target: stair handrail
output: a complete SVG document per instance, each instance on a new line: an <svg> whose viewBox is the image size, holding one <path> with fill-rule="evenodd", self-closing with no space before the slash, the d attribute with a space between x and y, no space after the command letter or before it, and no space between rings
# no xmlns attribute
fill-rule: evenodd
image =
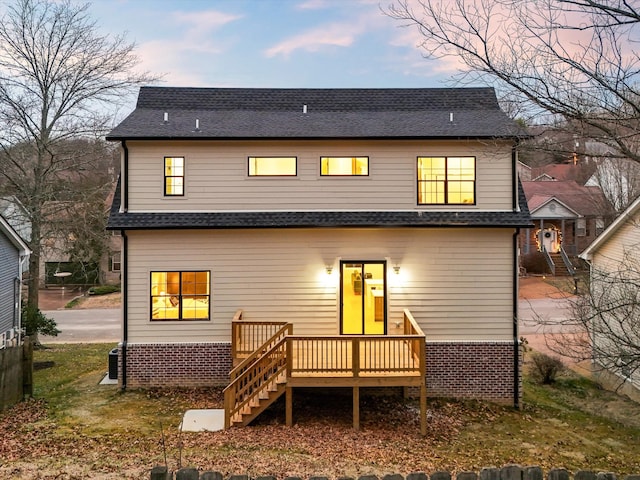
<svg viewBox="0 0 640 480"><path fill-rule="evenodd" d="M555 264L552 259L549 253L544 245L542 245L541 251L550 269L551 273L551 275L555 275Z"/></svg>
<svg viewBox="0 0 640 480"><path fill-rule="evenodd" d="M260 348L256 350L261 354L249 365L224 389L225 421L225 428L229 428L231 424L231 419L253 400L260 397L263 391L283 373L287 371L287 359L288 355L287 348L288 343L286 334L268 349L266 345L272 339L265 343L265 349ZM241 389L246 390L238 401L237 397ZM285 350L278 355L278 349L282 350L283 345Z"/></svg>
<svg viewBox="0 0 640 480"><path fill-rule="evenodd" d="M230 382L232 382L241 374L246 370L263 355L263 353L270 349L273 344L288 335L292 335L293 331L293 325L290 323L286 323L250 355L244 359L244 360L231 370L230 375Z"/></svg>
<svg viewBox="0 0 640 480"><path fill-rule="evenodd" d="M566 267L568 272L571 276L575 276L576 272L566 252L562 246L561 245L560 250L561 257Z"/></svg>

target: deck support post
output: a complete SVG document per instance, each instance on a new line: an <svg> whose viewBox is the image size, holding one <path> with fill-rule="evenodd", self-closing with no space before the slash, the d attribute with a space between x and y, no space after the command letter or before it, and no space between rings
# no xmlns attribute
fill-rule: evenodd
<svg viewBox="0 0 640 480"><path fill-rule="evenodd" d="M359 431L360 427L359 408L359 387L354 385L353 390L353 426L354 430Z"/></svg>
<svg viewBox="0 0 640 480"><path fill-rule="evenodd" d="M420 387L420 427L422 436L427 436L427 415L426 408L427 410L426 404L427 398L426 389L426 385L424 381Z"/></svg>
<svg viewBox="0 0 640 480"><path fill-rule="evenodd" d="M292 396L292 387L286 385L285 390L286 415L286 425L289 427L293 426L293 416L292 411L293 407Z"/></svg>

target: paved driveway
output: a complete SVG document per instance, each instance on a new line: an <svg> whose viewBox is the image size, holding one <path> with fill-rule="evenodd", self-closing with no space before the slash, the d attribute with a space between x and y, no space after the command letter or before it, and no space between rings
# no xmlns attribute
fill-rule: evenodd
<svg viewBox="0 0 640 480"><path fill-rule="evenodd" d="M55 320L61 333L55 337L41 335L39 338L41 343L45 344L56 343L102 343L117 342L121 340L121 309L81 309L67 310L58 310L42 311L45 315Z"/></svg>

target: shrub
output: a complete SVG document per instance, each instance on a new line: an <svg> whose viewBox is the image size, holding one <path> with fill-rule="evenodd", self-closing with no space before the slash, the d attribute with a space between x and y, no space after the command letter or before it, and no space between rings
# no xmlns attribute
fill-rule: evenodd
<svg viewBox="0 0 640 480"><path fill-rule="evenodd" d="M535 381L542 384L551 384L555 382L557 377L565 368L560 358L551 356L538 352L534 352L531 356L532 361L531 374Z"/></svg>
<svg viewBox="0 0 640 480"><path fill-rule="evenodd" d="M30 336L36 339L35 343L38 344L37 335L40 334L50 336L57 336L60 332L55 321L51 318L45 316L39 308L30 307L24 304L22 310L22 328L26 336Z"/></svg>
<svg viewBox="0 0 640 480"><path fill-rule="evenodd" d="M88 291L88 295L103 295L118 292L120 292L121 289L119 285L103 285L101 286L91 287Z"/></svg>

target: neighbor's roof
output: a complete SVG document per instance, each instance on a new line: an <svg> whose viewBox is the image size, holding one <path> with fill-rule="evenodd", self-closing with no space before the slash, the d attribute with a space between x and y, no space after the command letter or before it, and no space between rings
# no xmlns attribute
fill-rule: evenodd
<svg viewBox="0 0 640 480"><path fill-rule="evenodd" d="M106 136L108 140L145 139L254 139L425 138L510 138L527 136L525 132L500 109L493 88L359 89L277 89L141 87L135 110Z"/></svg>
<svg viewBox="0 0 640 480"><path fill-rule="evenodd" d="M260 228L312 228L316 227L335 228L380 227L449 227L524 228L533 227L521 185L519 191L520 211L411 211L268 211L258 212L250 211L220 212L142 213L120 212L120 182L118 182L108 222L107 229L112 230L185 229L237 229Z"/></svg>
<svg viewBox="0 0 640 480"><path fill-rule="evenodd" d="M18 251L20 255L26 255L31 253L31 251L24 240L20 236L7 221L1 214L0 216L0 232L4 233L4 234L15 247Z"/></svg>
<svg viewBox="0 0 640 480"><path fill-rule="evenodd" d="M592 186L584 186L580 185L574 181L529 181L527 182L522 182L530 211L534 212L543 206L547 204L550 200L555 199L578 214L584 216L603 215L608 204L600 188Z"/></svg>

